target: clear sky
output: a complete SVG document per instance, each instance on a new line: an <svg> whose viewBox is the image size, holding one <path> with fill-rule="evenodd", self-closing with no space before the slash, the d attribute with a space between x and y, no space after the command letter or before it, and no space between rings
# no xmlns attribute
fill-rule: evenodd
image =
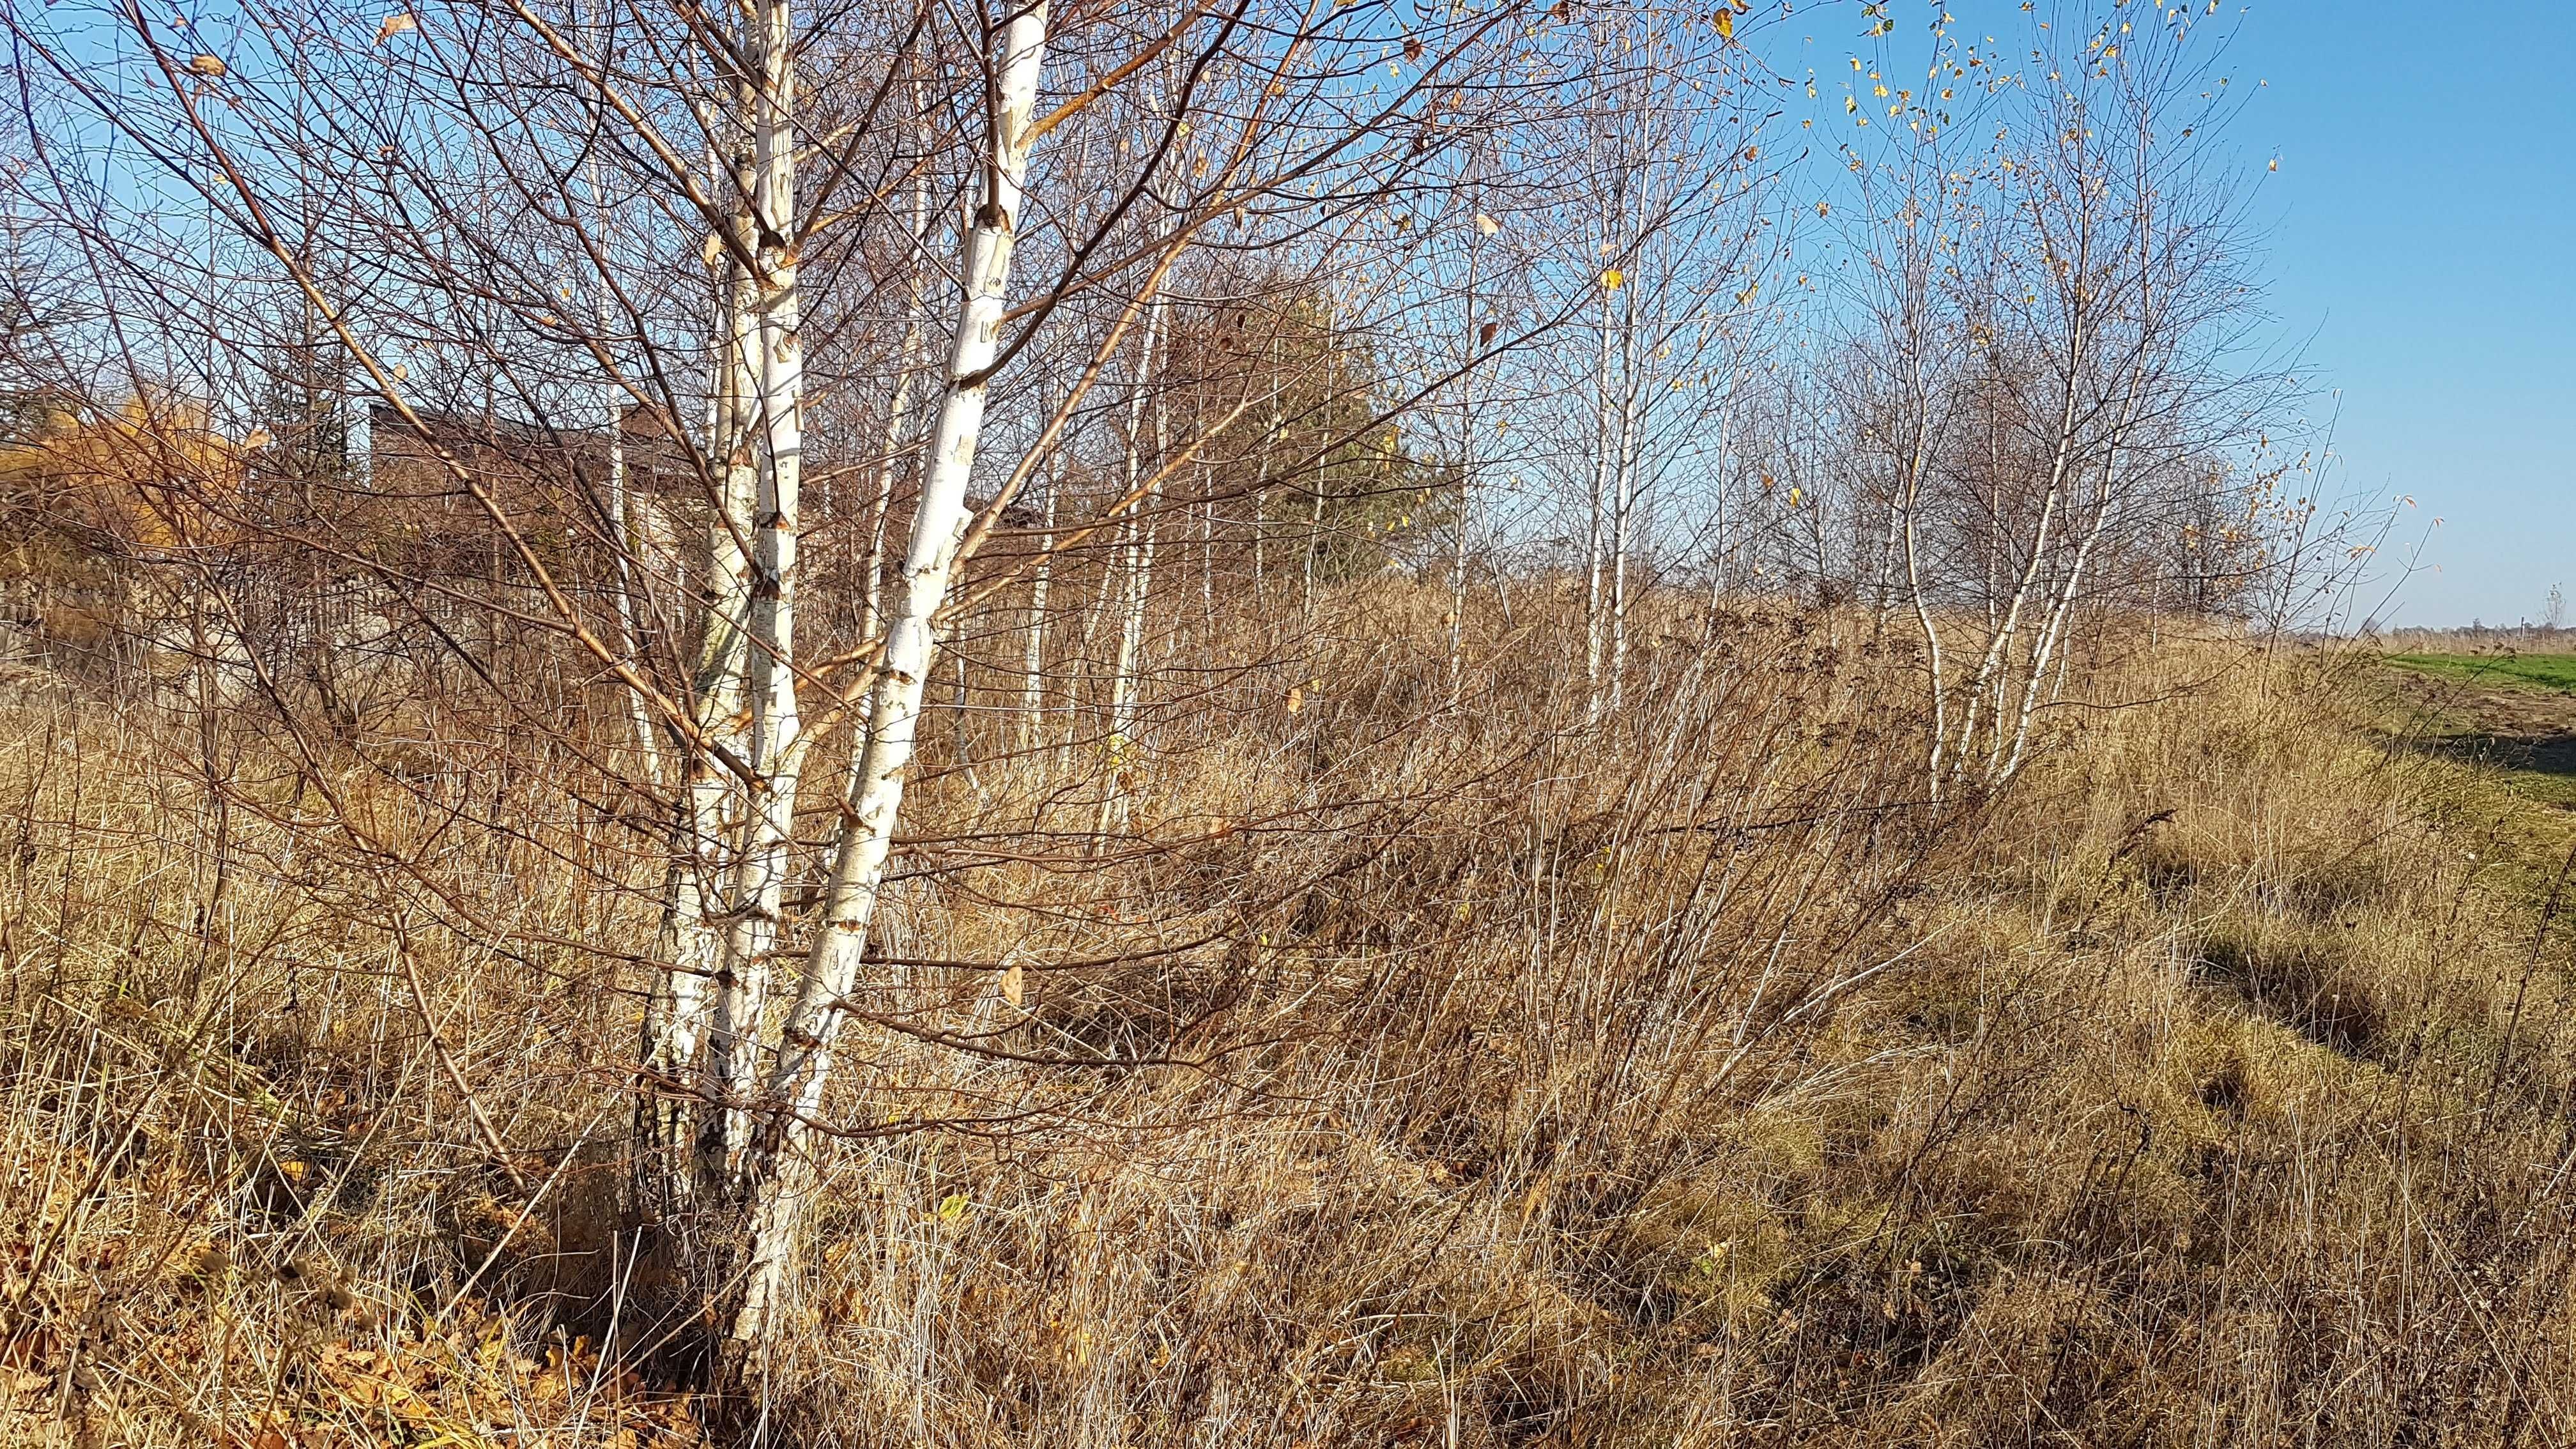
<svg viewBox="0 0 2576 1449"><path fill-rule="evenodd" d="M2453 4L2359 5L2346 0L2251 0L2233 52L2237 76L2269 82L2240 120L2240 140L2280 157L2278 174L2264 174L2256 214L2270 222L2271 307L2308 362L2301 376L2341 390L2343 482L2412 494L2421 505L2413 536L2435 517L2418 573L2401 588L2393 621L2422 627L2538 618L2554 582L2576 595L2576 192L2576 122L2567 84L2570 6L2545 0L2456 0Z"/></svg>

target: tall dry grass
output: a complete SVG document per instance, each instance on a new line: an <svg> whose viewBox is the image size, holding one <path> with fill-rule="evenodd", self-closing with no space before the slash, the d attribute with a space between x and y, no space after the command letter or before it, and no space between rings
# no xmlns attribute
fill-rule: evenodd
<svg viewBox="0 0 2576 1449"><path fill-rule="evenodd" d="M1436 598L1369 584L1304 655L1205 631L1203 658L1280 659L1172 684L1143 748L1114 757L1065 727L1030 752L1006 712L971 709L935 740L796 1283L798 1327L766 1348L756 1396L694 1399L690 1284L625 1208L628 1072L652 927L651 860L620 802L586 797L565 762L402 745L301 760L276 728L22 679L0 719L0 970L0 1339L10 1443L211 1443L1004 1445L2551 1444L2576 1434L2568 1281L2571 1042L2564 948L2539 934L2540 903L2476 875L2490 781L2376 734L2366 660L2126 635L2011 795L1927 803L1909 659L1858 619L1752 608L1711 622L1679 607L1647 636L1626 712L1587 726L1546 598L1489 620L1454 700ZM970 675L969 702L1016 697L1016 681ZM1123 825L1092 836L1113 786Z"/></svg>

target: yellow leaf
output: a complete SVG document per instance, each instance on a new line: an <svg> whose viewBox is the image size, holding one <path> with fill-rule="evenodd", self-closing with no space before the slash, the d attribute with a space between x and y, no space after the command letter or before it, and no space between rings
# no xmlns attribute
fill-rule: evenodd
<svg viewBox="0 0 2576 1449"><path fill-rule="evenodd" d="M1604 271L1601 275L1601 282L1605 290L1617 290L1624 282L1624 273L1618 269L1612 268Z"/></svg>
<svg viewBox="0 0 2576 1449"><path fill-rule="evenodd" d="M1734 32L1732 11L1719 8L1711 18L1720 37L1731 40Z"/></svg>
<svg viewBox="0 0 2576 1449"><path fill-rule="evenodd" d="M220 77L227 74L228 67L220 58L211 54L198 54L191 60L189 68L192 72L209 77Z"/></svg>
<svg viewBox="0 0 2576 1449"><path fill-rule="evenodd" d="M396 35L416 28L416 21L409 12L395 12L384 16L373 43L380 45Z"/></svg>

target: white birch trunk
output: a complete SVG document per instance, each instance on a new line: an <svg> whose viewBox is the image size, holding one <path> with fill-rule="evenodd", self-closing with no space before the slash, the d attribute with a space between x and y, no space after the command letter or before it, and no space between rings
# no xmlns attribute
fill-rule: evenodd
<svg viewBox="0 0 2576 1449"><path fill-rule="evenodd" d="M1141 340L1138 367L1130 402L1125 452L1126 514L1121 562L1124 591L1119 640L1112 667L1103 765L1106 777L1095 836L1107 834L1123 797L1120 776L1134 747L1141 663L1154 557L1156 523L1153 507L1160 490L1150 488L1139 497L1139 480L1143 475L1143 415L1152 380L1164 303L1150 303Z"/></svg>
<svg viewBox="0 0 2576 1449"><path fill-rule="evenodd" d="M2073 456L2085 333L2078 329L2071 351L2052 463L2029 560L2005 607L2002 622L1989 640L1976 670L1966 686L1967 706L1952 755L1951 778L1956 778L1966 768L1989 691L1993 690L1996 746L1989 753L1989 769L2000 759L2002 700L2006 666L2022 614L2044 569L2051 530Z"/></svg>
<svg viewBox="0 0 2576 1449"><path fill-rule="evenodd" d="M715 752L739 753L747 692L744 633L751 591L743 522L748 509L735 491L742 480L722 456L740 411L735 263L728 250L710 260L712 294L707 429L701 454L716 477L708 526L701 633L692 678L694 743L684 754L675 845L656 955L671 967L647 1005L642 1066L649 1096L642 1125L647 1173L662 1211L679 1211L693 1198L700 1173L693 1156L690 1103L663 1094L679 1087L703 1093L702 1052L723 957L721 887L737 822L742 782ZM712 142L707 157L711 180L723 170Z"/></svg>
<svg viewBox="0 0 2576 1449"><path fill-rule="evenodd" d="M2002 784L2016 775L2023 762L2033 719L2043 699L2043 680L2048 676L2053 658L2058 664L2058 684L2048 687L2048 698L2055 698L2063 686L2065 641L2081 582L2095 548L2107 532L2117 510L2118 460L2142 401L2134 390L2123 406L2121 417L2106 447L2101 470L2101 483L2091 521L2069 564L2067 576L2034 643L2029 677L2026 681L2009 750L1993 769L1991 783ZM2000 737L2002 721L1998 717L1996 729Z"/></svg>
<svg viewBox="0 0 2576 1449"><path fill-rule="evenodd" d="M1058 478L1049 478L1043 506L1044 531L1039 543L1030 590L1023 662L1022 736L1024 750L1034 755L1043 743L1046 707L1044 653L1056 523L1058 518Z"/></svg>
<svg viewBox="0 0 2576 1449"><path fill-rule="evenodd" d="M1315 594L1322 534L1324 503L1325 464L1320 456L1316 466L1314 490L1310 499L1309 525L1304 553L1302 586L1304 603L1302 610L1308 629L1311 633L1315 606Z"/></svg>
<svg viewBox="0 0 2576 1449"><path fill-rule="evenodd" d="M649 1189L648 1212L666 1212L684 1204L686 1108L670 1091L693 1067L704 1008L701 976L657 975L648 994L640 1056L645 1075L638 1118L637 1169ZM608 497L618 648L631 659L637 654L641 635L636 616L639 562L649 562L649 549L632 516L621 388L613 378L603 384L602 422L605 429ZM697 882L686 856L676 853L666 875L661 959L671 959L685 921L688 936L704 940ZM631 686L625 692L641 766L646 777L660 783L667 778L656 732L644 694ZM604 256L611 234L600 164L595 155L586 164L586 185L599 231L597 242ZM596 295L595 318L602 347L614 333L614 317L604 264Z"/></svg>
<svg viewBox="0 0 2576 1449"><path fill-rule="evenodd" d="M2082 577L2096 544L2106 531L2113 511L2107 499L2074 555L2049 616L2034 641L2033 656L2017 714L2010 749L1992 771L1990 783L2000 785L2010 780L2021 768L2032 724L2053 659L2063 644Z"/></svg>
<svg viewBox="0 0 2576 1449"><path fill-rule="evenodd" d="M1460 417L1461 439L1459 493L1450 564L1451 599L1447 617L1450 700L1453 709L1463 697L1464 631L1468 542L1476 461L1477 420L1473 400L1473 381L1476 358L1476 301L1482 238L1471 241L1465 293L1460 382ZM1474 212L1470 227L1481 227L1482 213Z"/></svg>
<svg viewBox="0 0 2576 1449"><path fill-rule="evenodd" d="M1607 644L1604 611L1605 507L1612 465L1614 416L1611 376L1613 338L1611 297L1605 291L1595 369L1596 401L1596 432L1587 502L1586 570L1584 603L1586 704L1587 718L1598 719L1602 702L1602 682Z"/></svg>
<svg viewBox="0 0 2576 1449"><path fill-rule="evenodd" d="M1266 509L1273 449L1279 444L1282 421L1279 370L1281 365L1279 340L1275 335L1272 341L1269 375L1269 414L1257 463L1251 513L1253 576L1253 596L1257 601L1266 590Z"/></svg>
<svg viewBox="0 0 2576 1449"><path fill-rule="evenodd" d="M986 199L970 232L963 305L878 676L872 687L866 733L848 782L849 812L839 832L818 929L767 1085L771 1113L752 1150L747 1253L741 1302L731 1328L736 1345L754 1344L768 1334L788 1277L803 1196L815 1178L809 1139L832 1072L832 1048L849 1006L899 812L925 685L935 658L934 619L946 599L969 518L966 496L998 343L1028 150L1024 136L1036 98L1046 37L1047 9L1042 2L1018 12L1003 32Z"/></svg>
<svg viewBox="0 0 2576 1449"><path fill-rule="evenodd" d="M1302 567L1302 622L1310 640L1315 620L1316 592L1322 538L1325 494L1331 450L1329 442L1318 451L1314 464L1309 516ZM1324 321L1323 334L1326 350L1323 390L1327 437L1329 433L1330 403L1337 400L1337 389L1336 320L1328 309Z"/></svg>
<svg viewBox="0 0 2576 1449"><path fill-rule="evenodd" d="M1636 310L1633 291L1623 311L1620 348L1622 383L1612 514L1607 697L1609 709L1615 713L1622 703L1627 645L1627 616L1629 605L1629 572L1635 497L1636 434L1639 424L1641 386L1637 374L1639 364Z"/></svg>
<svg viewBox="0 0 2576 1449"><path fill-rule="evenodd" d="M736 276L737 433L725 440L728 501L745 500L750 548L743 673L742 759L752 779L742 842L730 873L724 950L706 1048L705 1085L716 1107L700 1137L701 1170L729 1182L739 1173L753 1117L744 1109L757 1084L760 1038L768 1007L781 904L792 863L792 828L802 754L793 654L803 382L795 227L795 102L791 6L784 0L765 0L746 16L740 45L757 70L741 99L751 118L748 193L736 226L753 253L753 266Z"/></svg>
<svg viewBox="0 0 2576 1449"><path fill-rule="evenodd" d="M1897 500L1899 541L1911 607L1924 643L1933 721L1927 764L1927 796L1936 802L1940 799L1948 731L1946 663L1942 635L1936 621L1920 561L1919 519L1922 485L1929 463L1930 401L1924 382L1924 361L1918 344L1909 357L1911 392L1908 400L1914 409L1911 444Z"/></svg>

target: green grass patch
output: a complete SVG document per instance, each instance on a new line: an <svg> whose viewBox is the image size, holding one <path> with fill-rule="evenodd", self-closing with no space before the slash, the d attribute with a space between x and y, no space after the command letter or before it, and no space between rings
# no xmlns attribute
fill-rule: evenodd
<svg viewBox="0 0 2576 1449"><path fill-rule="evenodd" d="M2385 656L2389 664L2439 677L2487 684L2522 687L2576 695L2576 655L2538 654L2489 655L2431 654L2396 654Z"/></svg>

